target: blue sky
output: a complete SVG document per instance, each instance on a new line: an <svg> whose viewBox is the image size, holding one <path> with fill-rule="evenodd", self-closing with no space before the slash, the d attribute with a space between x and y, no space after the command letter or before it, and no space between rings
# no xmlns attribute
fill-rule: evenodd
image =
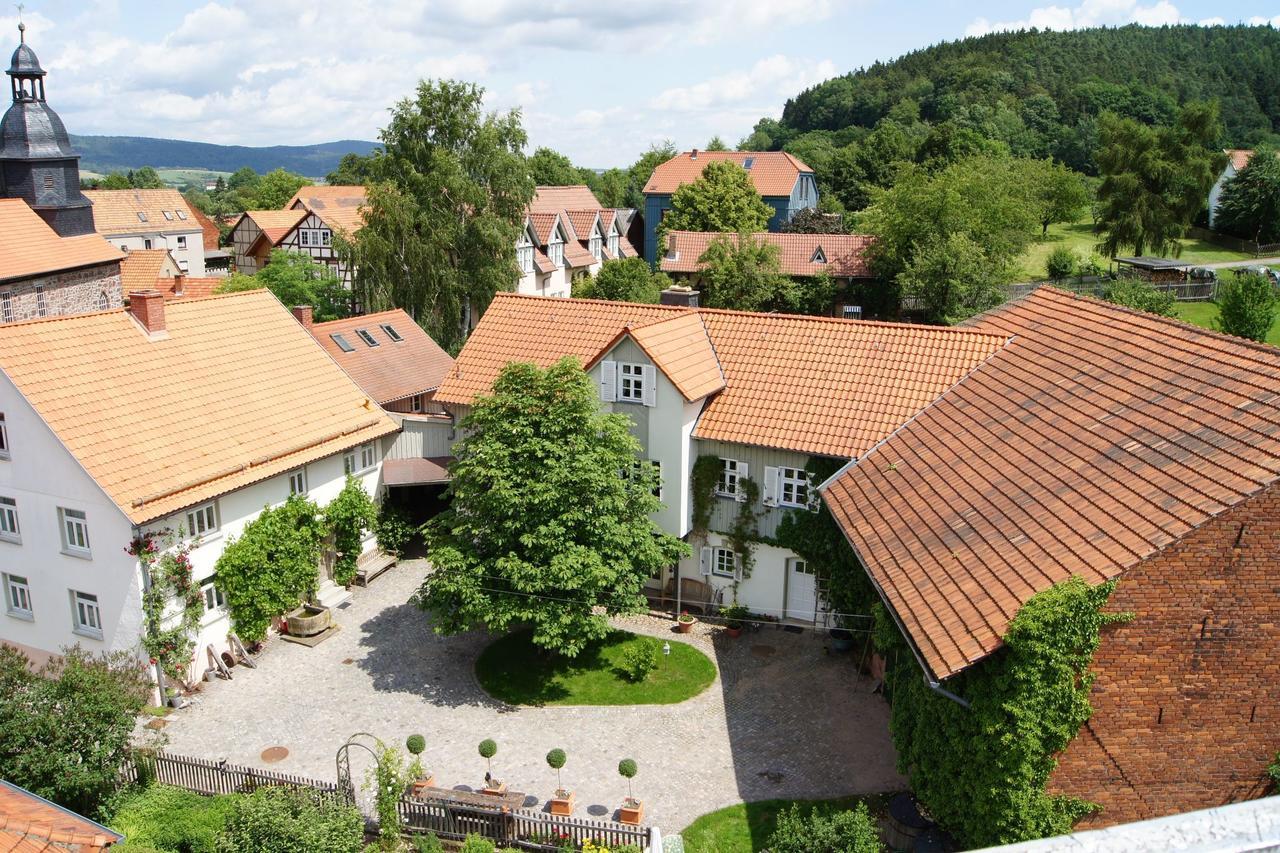
<svg viewBox="0 0 1280 853"><path fill-rule="evenodd" d="M157 3L134 0L26 0L28 38L48 72L48 99L74 133L155 136L244 145L303 144L345 138L375 139L389 108L423 77L455 77L483 84L491 109L521 108L532 146L550 145L587 167L627 165L651 143L669 139L682 149L703 145L716 133L734 145L762 115L779 116L786 97L822 79L940 41L1028 25L1058 28L1127 23L1217 22L1280 23L1280 0L1269 4L1167 0L1059 0L1055 2L916 3L881 0L631 0L467 0L461 3L414 0L231 0ZM16 11L8 5L0 15L0 31L16 41Z"/></svg>

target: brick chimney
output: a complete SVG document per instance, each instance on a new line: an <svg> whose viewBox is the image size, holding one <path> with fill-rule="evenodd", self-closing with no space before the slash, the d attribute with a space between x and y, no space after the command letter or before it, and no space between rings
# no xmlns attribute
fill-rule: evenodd
<svg viewBox="0 0 1280 853"><path fill-rule="evenodd" d="M184 289L186 274L182 273L179 273L173 276L173 289L175 296L182 296L184 292Z"/></svg>
<svg viewBox="0 0 1280 853"><path fill-rule="evenodd" d="M163 295L158 289L133 292L129 297L131 314L144 328L152 336L166 331L164 304Z"/></svg>
<svg viewBox="0 0 1280 853"><path fill-rule="evenodd" d="M695 161L698 157L698 153L699 153L698 149L694 148L691 152L691 159Z"/></svg>
<svg viewBox="0 0 1280 853"><path fill-rule="evenodd" d="M297 320L305 329L310 330L313 324L313 306L305 305L294 306L291 310Z"/></svg>
<svg viewBox="0 0 1280 853"><path fill-rule="evenodd" d="M693 308L699 307L699 292L691 287L680 285L674 285L660 292L660 304Z"/></svg>

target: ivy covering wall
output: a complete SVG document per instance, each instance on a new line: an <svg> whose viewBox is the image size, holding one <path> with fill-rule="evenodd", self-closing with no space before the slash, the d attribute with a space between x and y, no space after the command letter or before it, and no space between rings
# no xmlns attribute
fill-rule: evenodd
<svg viewBox="0 0 1280 853"><path fill-rule="evenodd" d="M876 648L886 659L886 690L892 704L891 726L900 771L909 777L913 791L933 817L969 847L985 847L1066 833L1097 806L1077 798L1047 794L1046 786L1061 754L1093 713L1088 699L1094 676L1087 670L1099 645L1100 630L1107 624L1127 620L1131 615L1100 612L1114 590L1114 581L1093 588L1077 576L1031 597L1010 624L1000 651L947 680L943 687L970 703L968 708L930 689L909 647L884 607L876 604Z"/></svg>

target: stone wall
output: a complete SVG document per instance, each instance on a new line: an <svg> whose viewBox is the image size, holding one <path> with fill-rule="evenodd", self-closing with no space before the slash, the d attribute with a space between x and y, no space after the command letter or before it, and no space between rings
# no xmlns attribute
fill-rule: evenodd
<svg viewBox="0 0 1280 853"><path fill-rule="evenodd" d="M1103 805L1103 810L1081 822L1081 830L1151 818L1262 796L1269 787L1264 769L1280 748L1280 485L1273 485L1207 523L1121 577L1108 609L1135 613L1133 622L1105 628L1093 668L1097 675L1091 698L1095 713L1062 756L1049 790L1081 797Z"/></svg>
<svg viewBox="0 0 1280 853"><path fill-rule="evenodd" d="M0 283L0 322L14 322L42 317L87 313L107 309L121 308L123 304L120 265L117 260L105 264L30 278ZM37 288L43 288L43 293L38 292Z"/></svg>

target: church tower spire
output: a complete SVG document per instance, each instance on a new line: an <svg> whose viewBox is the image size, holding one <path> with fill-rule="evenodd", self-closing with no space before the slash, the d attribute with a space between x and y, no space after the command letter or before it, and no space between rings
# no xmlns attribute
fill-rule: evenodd
<svg viewBox="0 0 1280 853"><path fill-rule="evenodd" d="M0 122L0 197L21 198L62 237L94 233L91 202L81 194L79 180L79 158L72 150L67 132L60 118L46 103L44 78L46 74L33 50L25 42L25 24L19 23L20 44L13 53L7 74L11 81L12 102Z"/></svg>

